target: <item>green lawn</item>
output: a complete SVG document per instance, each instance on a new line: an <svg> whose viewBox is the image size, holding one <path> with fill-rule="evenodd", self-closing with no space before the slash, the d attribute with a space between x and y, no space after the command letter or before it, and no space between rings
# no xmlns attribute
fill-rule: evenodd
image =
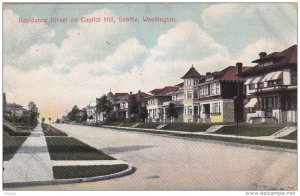
<svg viewBox="0 0 300 196"><path fill-rule="evenodd" d="M269 136L275 133L285 127L289 125L285 124L254 124L240 123L239 126L238 135L245 136L257 137L260 136ZM214 133L219 134L235 135L237 134L236 125L229 125L223 127Z"/></svg>
<svg viewBox="0 0 300 196"><path fill-rule="evenodd" d="M109 156L106 154L72 137L46 137L46 140L51 160L114 160L114 158Z"/></svg>
<svg viewBox="0 0 300 196"><path fill-rule="evenodd" d="M163 123L149 122L147 123L143 123L139 124L136 128L140 128L151 129L156 129L156 126L157 128L160 124L164 124Z"/></svg>
<svg viewBox="0 0 300 196"><path fill-rule="evenodd" d="M46 124L42 124L43 131L45 136L67 136L67 134L55 128L50 125Z"/></svg>
<svg viewBox="0 0 300 196"><path fill-rule="evenodd" d="M246 144L262 146L266 146L279 148L296 149L297 149L297 143L293 143L281 142L271 141L255 140L251 139L235 138L221 137L206 135L196 135L184 134L186 135L180 134L170 134L173 135L183 137L187 137L191 138L202 139L210 140L227 142L234 143Z"/></svg>
<svg viewBox="0 0 300 196"><path fill-rule="evenodd" d="M10 160L14 155L17 151L22 145L27 138L27 136L20 137L10 136L8 132L4 129L3 132L3 160L6 161Z"/></svg>
<svg viewBox="0 0 300 196"><path fill-rule="evenodd" d="M30 135L30 131L24 131L17 129L17 130L16 132L4 124L3 125L3 130L11 136L28 136Z"/></svg>
<svg viewBox="0 0 300 196"><path fill-rule="evenodd" d="M116 165L101 165L81 166L57 166L53 167L53 172L55 180L56 179L61 179L80 178L91 177L108 175L111 174L120 172L126 170L129 166L125 164L118 164Z"/></svg>
<svg viewBox="0 0 300 196"><path fill-rule="evenodd" d="M284 139L293 140L297 140L297 130L283 137L279 137L278 139Z"/></svg>
<svg viewBox="0 0 300 196"><path fill-rule="evenodd" d="M216 124L206 123L168 123L167 126L166 126L161 129L166 130L182 131L189 132L204 132L210 127Z"/></svg>
<svg viewBox="0 0 300 196"><path fill-rule="evenodd" d="M123 124L119 123L120 127L130 127L136 124L137 123L121 123ZM120 126L120 124L121 124L121 125ZM117 126L118 126L118 125L117 124Z"/></svg>

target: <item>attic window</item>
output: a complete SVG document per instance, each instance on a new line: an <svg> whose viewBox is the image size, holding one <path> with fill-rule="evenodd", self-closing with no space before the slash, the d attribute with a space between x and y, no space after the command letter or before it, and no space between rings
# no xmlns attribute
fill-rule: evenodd
<svg viewBox="0 0 300 196"><path fill-rule="evenodd" d="M214 80L214 77L212 76L208 77L204 80L206 81L210 81Z"/></svg>
<svg viewBox="0 0 300 196"><path fill-rule="evenodd" d="M260 63L259 66L260 67L269 66L267 65L272 65L274 63L273 60L269 60L271 61L265 61Z"/></svg>

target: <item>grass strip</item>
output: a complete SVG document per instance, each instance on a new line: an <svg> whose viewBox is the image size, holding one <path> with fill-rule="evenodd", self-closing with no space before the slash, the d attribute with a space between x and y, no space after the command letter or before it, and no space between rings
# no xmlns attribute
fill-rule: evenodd
<svg viewBox="0 0 300 196"><path fill-rule="evenodd" d="M284 139L293 140L297 140L297 130L285 136L277 138L278 139Z"/></svg>
<svg viewBox="0 0 300 196"><path fill-rule="evenodd" d="M30 135L30 131L22 131L18 129L16 130L18 131L15 131L10 128L4 124L3 125L3 130L11 136L28 136Z"/></svg>
<svg viewBox="0 0 300 196"><path fill-rule="evenodd" d="M218 136L208 135L201 135L185 134L173 133L161 131L138 130L133 129L129 130L125 130L128 131L139 132L147 133L160 134L166 134L179 137L184 137L188 138L201 139L209 140L226 142L233 143L245 144L261 146L275 147L280 148L293 149L297 149L297 144L295 143L281 142L274 141L258 140L253 139L235 138L231 138ZM123 130L125 129L120 128L114 128L116 129Z"/></svg>
<svg viewBox="0 0 300 196"><path fill-rule="evenodd" d="M125 164L118 164L116 165L101 165L81 166L57 166L53 167L53 172L55 180L56 179L61 179L80 178L102 176L117 173L126 170L129 166Z"/></svg>
<svg viewBox="0 0 300 196"><path fill-rule="evenodd" d="M46 140L51 160L115 160L114 158L80 141L72 137L46 137Z"/></svg>
<svg viewBox="0 0 300 196"><path fill-rule="evenodd" d="M239 124L239 135L244 136L256 137L261 136L269 136L273 134L287 126L289 125L285 124L253 124L241 123L243 124ZM229 126L224 126L222 127L214 133L221 134L231 135L235 135L237 134L236 125L227 125Z"/></svg>
<svg viewBox="0 0 300 196"><path fill-rule="evenodd" d="M67 134L55 128L50 125L46 124L42 124L42 128L45 136L67 136Z"/></svg>
<svg viewBox="0 0 300 196"><path fill-rule="evenodd" d="M28 136L22 137L20 137L10 136L8 132L4 129L3 134L3 161L7 161L11 159L17 151L22 145L24 143Z"/></svg>

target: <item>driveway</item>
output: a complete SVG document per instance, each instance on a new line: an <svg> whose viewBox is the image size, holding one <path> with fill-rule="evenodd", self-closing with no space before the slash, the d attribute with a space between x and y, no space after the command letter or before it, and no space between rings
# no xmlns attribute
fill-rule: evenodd
<svg viewBox="0 0 300 196"><path fill-rule="evenodd" d="M202 141L198 141L161 135L155 135L102 128L90 127L74 125L54 124L55 127L88 144L96 148L101 150L114 157L128 162L137 168L136 172L128 176L105 181L75 184L48 186L29 187L17 188L20 190L262 190L281 189L288 190L297 188L297 152L275 151L256 149L245 146L238 147L233 145L228 145L221 143Z"/></svg>

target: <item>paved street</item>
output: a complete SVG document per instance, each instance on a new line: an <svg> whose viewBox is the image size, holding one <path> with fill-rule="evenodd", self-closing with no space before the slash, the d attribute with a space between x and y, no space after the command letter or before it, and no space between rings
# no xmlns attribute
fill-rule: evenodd
<svg viewBox="0 0 300 196"><path fill-rule="evenodd" d="M137 168L136 172L128 176L105 181L84 183L49 186L41 186L17 188L20 190L230 190L269 189L297 189L297 156L296 152L271 151L267 150L259 150L246 147L238 147L215 142L195 141L159 135L154 135L102 128L59 124L53 126L86 143L103 151L116 158L128 162Z"/></svg>

